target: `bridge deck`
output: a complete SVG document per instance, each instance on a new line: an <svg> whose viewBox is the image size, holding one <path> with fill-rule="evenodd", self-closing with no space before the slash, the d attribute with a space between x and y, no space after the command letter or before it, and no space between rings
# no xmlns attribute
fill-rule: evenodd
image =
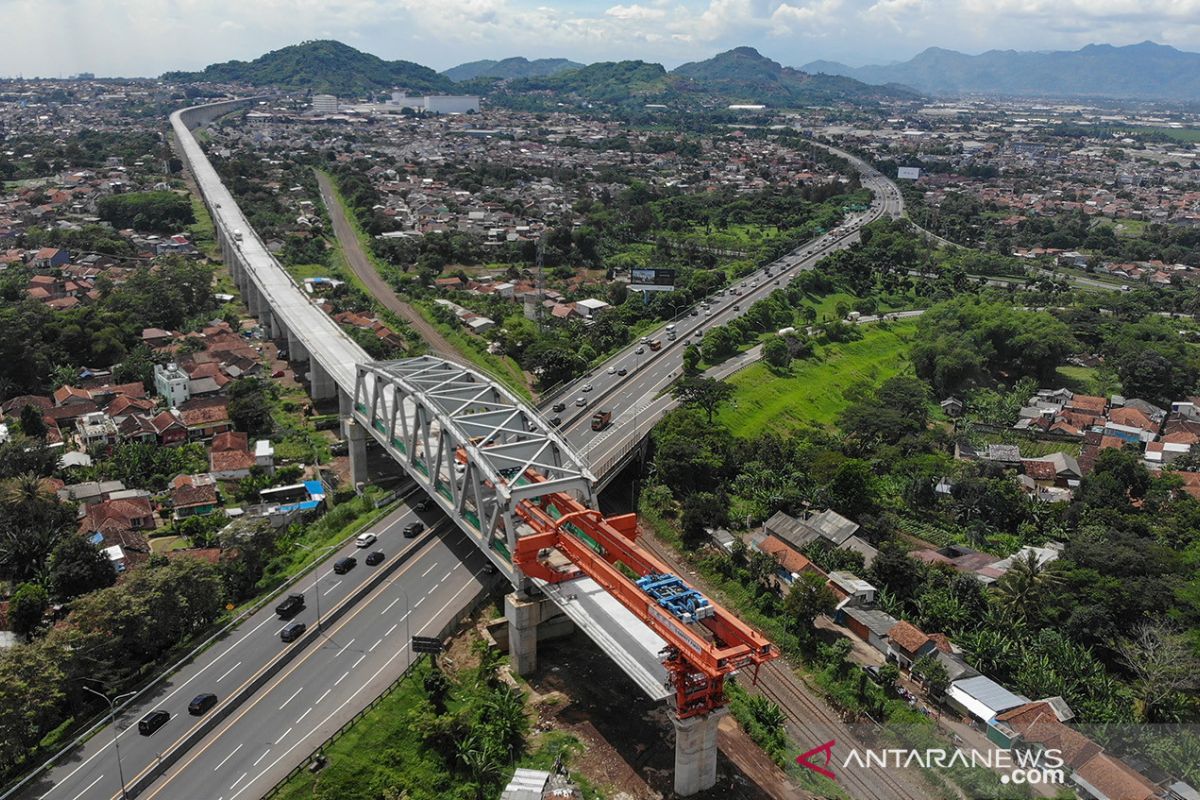
<svg viewBox="0 0 1200 800"><path fill-rule="evenodd" d="M659 701L671 697L673 692L667 683L668 674L658 655L666 646L666 642L590 578L586 577L558 584L549 584L538 580L534 581L549 599L597 644L652 700Z"/></svg>

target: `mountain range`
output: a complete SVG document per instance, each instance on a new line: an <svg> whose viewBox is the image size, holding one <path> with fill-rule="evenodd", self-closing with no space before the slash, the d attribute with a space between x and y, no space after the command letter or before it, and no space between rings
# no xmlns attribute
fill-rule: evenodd
<svg viewBox="0 0 1200 800"><path fill-rule="evenodd" d="M1026 52L994 49L975 56L940 48L928 48L907 62L854 68L832 61L814 61L801 67L805 72L844 76L872 84L899 83L929 94L986 94L1033 97L1082 97L1200 102L1200 55L1149 41L1121 47L1095 43L1074 51Z"/></svg>
<svg viewBox="0 0 1200 800"><path fill-rule="evenodd" d="M510 105L529 102L531 93L607 103L632 105L653 102L676 102L711 106L724 103L746 103L785 107L840 102L873 102L882 99L915 99L919 95L906 88L892 85L876 86L838 75L813 75L778 64L748 47L740 47L704 61L688 63L668 72L661 64L640 61L600 62L584 66L561 59L485 61L462 64L442 74L409 61L387 61L335 41L311 41L267 53L252 61L231 61L212 65L198 72L172 72L162 75L165 80L245 83L255 86L271 86L288 91L326 92L349 98L384 94L394 88L416 91L447 93L460 92L483 93Z"/></svg>
<svg viewBox="0 0 1200 800"><path fill-rule="evenodd" d="M494 60L481 60L464 63L443 71L441 74L457 82L467 81L480 78L499 78L503 79L541 77L553 75L564 71L582 68L584 64L560 58L549 58L530 60L523 57L513 57L498 61Z"/></svg>

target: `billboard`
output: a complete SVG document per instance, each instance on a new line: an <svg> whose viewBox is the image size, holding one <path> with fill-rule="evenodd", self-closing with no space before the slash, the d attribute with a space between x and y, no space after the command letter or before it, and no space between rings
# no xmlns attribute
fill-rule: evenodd
<svg viewBox="0 0 1200 800"><path fill-rule="evenodd" d="M676 270L672 269L642 268L633 268L631 272L631 277L629 289L635 291L673 291L675 287Z"/></svg>
<svg viewBox="0 0 1200 800"><path fill-rule="evenodd" d="M907 180L917 180L920 176L920 167L898 167L898 179Z"/></svg>

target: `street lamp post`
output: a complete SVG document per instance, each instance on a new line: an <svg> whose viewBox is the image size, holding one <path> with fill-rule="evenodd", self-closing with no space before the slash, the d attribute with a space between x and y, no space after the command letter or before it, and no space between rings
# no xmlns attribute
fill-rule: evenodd
<svg viewBox="0 0 1200 800"><path fill-rule="evenodd" d="M314 583L317 618L317 622L316 627L319 632L322 627L322 623L320 607L320 590L319 586L320 572L319 560L318 564L314 577ZM336 549L338 545L329 545L322 548L316 548L297 542L296 546L311 552L330 552Z"/></svg>
<svg viewBox="0 0 1200 800"><path fill-rule="evenodd" d="M81 688L104 699L110 709L110 727L113 733L113 742L115 750L121 787L121 794L122 800L127 800L126 784L123 773L123 767L119 747L119 738L115 723L115 705L120 701L136 694L135 690L117 696L111 699L102 693L85 685Z"/></svg>

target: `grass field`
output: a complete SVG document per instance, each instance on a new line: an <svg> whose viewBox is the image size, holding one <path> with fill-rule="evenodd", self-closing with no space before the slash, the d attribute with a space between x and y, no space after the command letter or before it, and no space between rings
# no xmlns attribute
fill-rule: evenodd
<svg viewBox="0 0 1200 800"><path fill-rule="evenodd" d="M1115 382L1115 376L1096 368L1073 366L1061 366L1055 371L1059 380L1059 384L1076 392L1093 395L1106 395L1119 391L1119 387Z"/></svg>
<svg viewBox="0 0 1200 800"><path fill-rule="evenodd" d="M738 437L750 437L768 431L784 433L810 425L830 427L849 403L844 393L853 386L866 382L877 384L909 368L907 354L910 341L916 327L916 321L903 321L883 326L863 326L864 338L855 342L820 346L812 359L794 362L788 374L777 374L760 361L728 379L735 390L733 399L717 417Z"/></svg>

